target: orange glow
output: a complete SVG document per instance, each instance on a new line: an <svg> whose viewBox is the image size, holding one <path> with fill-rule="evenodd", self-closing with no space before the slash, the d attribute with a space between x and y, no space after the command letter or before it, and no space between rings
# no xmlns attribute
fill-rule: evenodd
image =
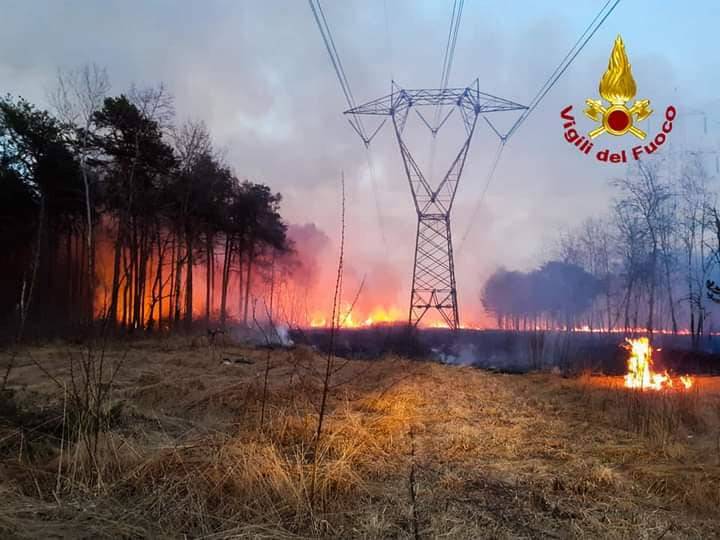
<svg viewBox="0 0 720 540"><path fill-rule="evenodd" d="M435 321L428 324L427 326L431 328L448 328L448 326L444 321L440 320L441 321Z"/></svg>
<svg viewBox="0 0 720 540"><path fill-rule="evenodd" d="M667 372L662 373L654 372L653 369L652 352L653 350L647 337L643 337L636 339L625 338L628 345L625 346L630 350L630 355L627 366L628 372L625 376L625 387L630 388L660 390L672 388L675 382ZM679 381L684 389L688 389L692 387L694 383L693 377L687 375L679 376Z"/></svg>
<svg viewBox="0 0 720 540"><path fill-rule="evenodd" d="M310 327L313 328L322 328L327 326L327 323L325 318L320 317L316 317L310 320Z"/></svg>
<svg viewBox="0 0 720 540"><path fill-rule="evenodd" d="M358 328L369 327L374 325L395 324L400 323L405 321L405 317L399 309L394 307L386 308L381 306L373 309L366 314L360 315L357 309L352 309L350 305L345 305L340 314L339 318L340 328ZM310 321L310 327L315 328L321 328L328 327L329 323L327 318L320 314L315 314Z"/></svg>
<svg viewBox="0 0 720 540"><path fill-rule="evenodd" d="M377 306L368 311L364 311L356 307L352 309L350 305L346 304L340 314L339 319L341 328L365 328L373 326L407 324L407 311L394 306L389 307ZM316 312L310 318L309 327L314 328L326 328L330 326L330 317L325 316L320 312ZM429 314L421 321L420 326L426 328L449 328L443 319L430 319ZM485 328L476 322L461 324L462 329L479 330Z"/></svg>
<svg viewBox="0 0 720 540"><path fill-rule="evenodd" d="M381 324L396 323L402 321L404 318L399 309L392 307L390 309L386 309L383 307L379 307L372 310L369 315L362 324L368 326L375 324Z"/></svg>

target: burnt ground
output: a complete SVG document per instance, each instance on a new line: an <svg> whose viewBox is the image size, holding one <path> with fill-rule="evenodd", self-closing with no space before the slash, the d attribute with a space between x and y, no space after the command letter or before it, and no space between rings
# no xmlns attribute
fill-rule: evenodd
<svg viewBox="0 0 720 540"><path fill-rule="evenodd" d="M618 333L609 334L584 332L478 330L464 329L454 333L446 329L423 329L410 331L403 325L387 325L355 329L343 329L337 332L335 347L336 353L346 358L371 359L388 352L411 357L431 357L449 363L468 365L510 373L523 373L556 367L568 373L592 372L614 375L624 374L626 368L627 350L623 347L625 335ZM654 359L658 369L678 373L720 375L720 336L704 336L697 350L692 350L689 336L657 334L651 339L655 348ZM294 341L312 346L323 352L329 348L330 334L327 329L309 329L290 332Z"/></svg>

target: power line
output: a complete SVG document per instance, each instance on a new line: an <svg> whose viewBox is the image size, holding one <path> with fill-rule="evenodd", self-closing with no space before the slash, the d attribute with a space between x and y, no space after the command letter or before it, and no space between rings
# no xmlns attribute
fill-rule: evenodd
<svg viewBox="0 0 720 540"><path fill-rule="evenodd" d="M319 0L308 0L314 17L337 77L344 95L348 104L351 108L355 107L355 101L341 61L338 53L325 15ZM359 117L353 115L352 120L348 119L351 125L363 140L366 146L369 144L370 140L367 136L363 124Z"/></svg>
<svg viewBox="0 0 720 540"><path fill-rule="evenodd" d="M568 52L535 95L529 104L528 108L532 107L539 97L557 74L564 64L577 48L595 23L607 7L613 0L607 0L595 17L585 29Z"/></svg>
<svg viewBox="0 0 720 540"><path fill-rule="evenodd" d="M440 81L440 89L445 90L447 87L452 67L462 13L464 4L464 0L454 0L449 31L445 50L443 64ZM437 106L435 112L435 119L433 123L434 128L430 128L434 136L437 130L441 107Z"/></svg>
<svg viewBox="0 0 720 540"><path fill-rule="evenodd" d="M454 0L447 40L445 50L443 64L440 81L440 89L445 90L448 84L453 62L464 2L464 0ZM432 124L426 121L424 117L418 113L425 124L429 129L431 133L430 147L428 165L428 180L433 180L436 151L436 134L448 118L447 117L441 122L442 105L438 104L435 108Z"/></svg>
<svg viewBox="0 0 720 540"><path fill-rule="evenodd" d="M454 0L453 5L453 10L451 16L450 27L449 25L447 41L445 49L443 62L440 81L440 87L442 88L448 61L448 57L452 40L453 28L454 30L456 12L457 10L458 0Z"/></svg>
<svg viewBox="0 0 720 540"><path fill-rule="evenodd" d="M476 205L473 210L471 218L461 238L457 251L460 252L461 249L471 229L474 222L475 215L479 210L500 161L506 143L506 139L500 139L500 141L488 173L486 177L483 189Z"/></svg>
<svg viewBox="0 0 720 540"><path fill-rule="evenodd" d="M335 72L348 105L352 108L356 106L353 94L338 52L333 39L328 22L319 0L309 0L310 7L321 35ZM362 139L365 144L374 200L376 209L377 217L384 248L387 252L387 244L384 229L384 221L380 205L376 176L369 145L384 123L384 120L372 134L368 136L361 120L357 115L352 115L354 122L350 120L351 125Z"/></svg>
<svg viewBox="0 0 720 540"><path fill-rule="evenodd" d="M613 0L607 0L603 6L550 76L540 88L525 110L504 136L499 134L492 124L490 125L500 138L500 145L483 190L473 210L466 230L458 247L458 255L462 247L483 201L496 170L505 145L509 139L535 109L572 63L620 2L620 0L615 0L606 13L605 11Z"/></svg>
<svg viewBox="0 0 720 540"><path fill-rule="evenodd" d="M600 18L601 14L607 7L611 0L608 0L570 51L561 62L547 81L541 88L528 106L528 109L523 112L518 119L505 136L506 139L510 137L535 109L550 90L569 67L578 55L617 6L621 0L616 0L605 14ZM579 46L577 42L581 42ZM573 54L573 49L576 49Z"/></svg>
<svg viewBox="0 0 720 540"><path fill-rule="evenodd" d="M464 0L460 0L458 5L455 26L453 30L453 34L451 47L447 62L444 78L442 84L443 89L447 88L449 78L452 68L457 40L462 14L464 4Z"/></svg>

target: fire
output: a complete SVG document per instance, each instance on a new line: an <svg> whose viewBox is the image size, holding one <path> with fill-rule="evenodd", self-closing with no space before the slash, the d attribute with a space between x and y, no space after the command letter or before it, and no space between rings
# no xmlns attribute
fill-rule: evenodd
<svg viewBox="0 0 720 540"><path fill-rule="evenodd" d="M394 307L389 308L381 307L377 307L373 309L364 316L358 316L357 310L353 310L351 305L345 305L341 311L339 317L339 326L342 328L358 328L369 327L374 325L391 324L398 323L406 320L406 316L398 309ZM315 328L323 328L329 326L329 321L325 316L317 315L310 319L310 327Z"/></svg>
<svg viewBox="0 0 720 540"><path fill-rule="evenodd" d="M310 327L313 328L322 328L327 326L327 322L325 318L320 317L316 317L310 320Z"/></svg>
<svg viewBox="0 0 720 540"><path fill-rule="evenodd" d="M653 350L647 337L643 337L636 339L632 339L626 338L627 347L630 351L630 357L628 360L628 372L625 376L625 387L630 388L660 390L672 388L675 382L667 372L661 373L653 372L652 350ZM679 381L684 388L688 389L693 386L694 382L693 378L688 375L679 376Z"/></svg>
<svg viewBox="0 0 720 540"><path fill-rule="evenodd" d="M439 321L434 321L427 325L431 328L448 328L448 324L441 320L437 320Z"/></svg>
<svg viewBox="0 0 720 540"><path fill-rule="evenodd" d="M407 324L408 317L407 312L394 306L390 307L378 306L368 311L364 311L346 304L339 313L339 328L366 328L378 325L384 325ZM326 328L330 326L331 318L319 312L315 312L310 318L309 324L310 328ZM419 325L426 328L448 328L447 323L440 319L436 320L425 318ZM480 322L469 322L461 325L461 329L470 329L477 330L485 328Z"/></svg>

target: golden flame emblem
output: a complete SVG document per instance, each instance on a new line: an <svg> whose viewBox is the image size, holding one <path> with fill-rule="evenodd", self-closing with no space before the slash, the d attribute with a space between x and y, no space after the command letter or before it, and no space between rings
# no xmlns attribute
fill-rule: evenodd
<svg viewBox="0 0 720 540"><path fill-rule="evenodd" d="M615 41L606 71L600 80L599 89L600 96L611 105L606 108L600 99L595 100L591 99L586 100L587 107L584 112L586 117L603 124L589 133L590 138L595 138L605 132L614 135L619 136L629 132L643 140L647 134L633 124L648 118L652 114L649 99L637 100L631 107L627 107L627 103L635 97L637 89L622 39L619 34Z"/></svg>

